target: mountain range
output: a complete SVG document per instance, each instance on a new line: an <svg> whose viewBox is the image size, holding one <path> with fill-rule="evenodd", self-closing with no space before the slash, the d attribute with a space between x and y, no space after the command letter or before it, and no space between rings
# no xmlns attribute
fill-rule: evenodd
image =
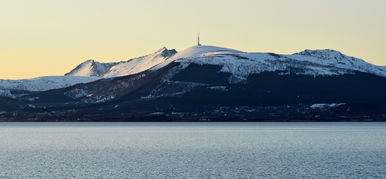
<svg viewBox="0 0 386 179"><path fill-rule="evenodd" d="M28 80L0 80L0 120L7 121L384 121L386 117L386 67L373 65L361 59L348 56L334 50L307 50L289 55L270 53L249 53L226 48L210 46L193 46L180 52L163 48L151 54L121 62L105 63L89 60L79 65L64 76L56 77L45 77Z"/></svg>

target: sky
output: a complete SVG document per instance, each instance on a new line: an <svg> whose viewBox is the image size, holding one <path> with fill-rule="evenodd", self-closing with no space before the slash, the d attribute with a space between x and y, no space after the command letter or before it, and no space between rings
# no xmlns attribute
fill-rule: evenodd
<svg viewBox="0 0 386 179"><path fill-rule="evenodd" d="M0 0L0 79L18 79L48 76L62 75L69 71L85 60L94 59L103 62L122 61L154 52L163 47L179 50L195 45L198 31L200 32L202 44L226 47L248 52L272 52L286 54L296 53L305 49L333 49L338 50L348 55L362 58L371 63L378 65L386 66L386 0L222 0L32 0Z"/></svg>

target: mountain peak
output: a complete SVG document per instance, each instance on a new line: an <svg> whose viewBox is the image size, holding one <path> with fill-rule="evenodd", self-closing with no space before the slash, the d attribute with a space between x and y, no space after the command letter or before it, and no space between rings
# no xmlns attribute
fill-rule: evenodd
<svg viewBox="0 0 386 179"><path fill-rule="evenodd" d="M358 71L367 73L376 74L376 75L386 77L386 70L382 67L371 64L367 62L362 59L346 55L336 50L329 49L319 50L310 50L308 49L301 52L293 54L294 58L300 58L300 59L319 64L326 65L348 70L354 71Z"/></svg>
<svg viewBox="0 0 386 179"><path fill-rule="evenodd" d="M164 57L169 57L177 53L178 52L174 49L172 49L170 50L165 47L164 47L160 49L154 53L154 56L158 56L157 55Z"/></svg>
<svg viewBox="0 0 386 179"><path fill-rule="evenodd" d="M159 53L169 49L165 48L167 47L163 47L161 48L154 53Z"/></svg>
<svg viewBox="0 0 386 179"><path fill-rule="evenodd" d="M334 59L347 57L349 56L345 55L339 51L331 49L319 49L315 50L307 49L303 51L298 53L295 53L295 55L302 55L311 56L319 58L328 59Z"/></svg>
<svg viewBox="0 0 386 179"><path fill-rule="evenodd" d="M101 63L96 61L92 59L90 59L86 61L77 66L77 67L70 72L64 75L67 76L83 76L94 77L98 77L102 74L107 72L113 65L118 64L116 63Z"/></svg>
<svg viewBox="0 0 386 179"><path fill-rule="evenodd" d="M92 59L88 59L90 60L86 60L85 62L82 63L94 63L96 61Z"/></svg>

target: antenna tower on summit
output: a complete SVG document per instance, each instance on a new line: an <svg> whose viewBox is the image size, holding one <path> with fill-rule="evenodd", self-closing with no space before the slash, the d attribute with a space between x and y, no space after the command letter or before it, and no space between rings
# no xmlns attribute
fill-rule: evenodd
<svg viewBox="0 0 386 179"><path fill-rule="evenodd" d="M201 46L200 39L200 34L198 32L198 44L196 45Z"/></svg>

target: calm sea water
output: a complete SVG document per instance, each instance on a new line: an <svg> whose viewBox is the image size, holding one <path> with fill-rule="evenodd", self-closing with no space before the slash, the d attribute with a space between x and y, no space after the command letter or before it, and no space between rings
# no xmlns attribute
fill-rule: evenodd
<svg viewBox="0 0 386 179"><path fill-rule="evenodd" d="M156 178L386 178L386 123L0 123L0 178Z"/></svg>

